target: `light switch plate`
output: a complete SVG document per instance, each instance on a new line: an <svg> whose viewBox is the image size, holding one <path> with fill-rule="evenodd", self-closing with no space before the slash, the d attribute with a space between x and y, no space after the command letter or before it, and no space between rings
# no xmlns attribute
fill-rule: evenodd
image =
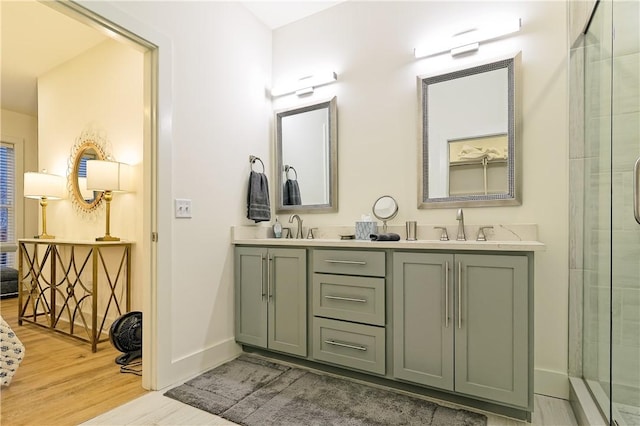
<svg viewBox="0 0 640 426"><path fill-rule="evenodd" d="M175 218L192 218L192 201L189 199L175 199Z"/></svg>

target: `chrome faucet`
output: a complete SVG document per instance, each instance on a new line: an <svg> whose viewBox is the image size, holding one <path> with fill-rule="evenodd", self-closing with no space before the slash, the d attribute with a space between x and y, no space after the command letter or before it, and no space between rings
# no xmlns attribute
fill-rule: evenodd
<svg viewBox="0 0 640 426"><path fill-rule="evenodd" d="M289 223L293 223L293 219L297 219L297 228L295 236L295 238L300 239L304 238L303 237L302 219L296 214L289 216Z"/></svg>
<svg viewBox="0 0 640 426"><path fill-rule="evenodd" d="M461 207L457 212L456 219L459 223L458 225L457 240L460 241L466 241L466 238L464 230L464 219L463 210Z"/></svg>

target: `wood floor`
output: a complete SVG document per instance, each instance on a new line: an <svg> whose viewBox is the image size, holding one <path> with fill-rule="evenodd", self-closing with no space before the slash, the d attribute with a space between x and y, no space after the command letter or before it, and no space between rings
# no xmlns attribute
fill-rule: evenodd
<svg viewBox="0 0 640 426"><path fill-rule="evenodd" d="M131 374L123 374L114 360L120 353L114 349L109 342L99 343L97 352L92 354L90 344L26 323L19 327L17 319L18 307L17 298L1 300L0 313L14 331L25 347L25 357L8 387L3 386L0 390L0 422L3 426L26 425L49 425L54 426L77 425L147 393L141 386L141 377Z"/></svg>

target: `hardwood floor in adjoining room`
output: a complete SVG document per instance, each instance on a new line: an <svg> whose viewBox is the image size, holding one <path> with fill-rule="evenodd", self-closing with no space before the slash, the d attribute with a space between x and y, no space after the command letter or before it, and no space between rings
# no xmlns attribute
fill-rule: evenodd
<svg viewBox="0 0 640 426"><path fill-rule="evenodd" d="M26 425L47 425L58 426L79 424L147 393L141 384L141 377L131 374L123 374L114 360L120 354L109 342L99 343L97 353L92 353L90 344L25 322L22 326L18 326L18 298L1 300L0 312L25 347L25 356L9 387L3 386L0 391L0 422L3 426Z"/></svg>

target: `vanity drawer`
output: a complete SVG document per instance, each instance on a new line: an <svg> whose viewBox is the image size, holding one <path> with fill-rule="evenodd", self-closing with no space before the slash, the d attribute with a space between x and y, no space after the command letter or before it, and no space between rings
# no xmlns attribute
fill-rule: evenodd
<svg viewBox="0 0 640 426"><path fill-rule="evenodd" d="M385 253L377 251L336 250L335 250L313 250L313 262L314 272L318 272L340 274L385 277Z"/></svg>
<svg viewBox="0 0 640 426"><path fill-rule="evenodd" d="M325 361L347 367L384 375L385 371L385 328L326 319L315 317L313 321L313 355L316 360Z"/></svg>
<svg viewBox="0 0 640 426"><path fill-rule="evenodd" d="M361 277L339 275L321 274L316 273L313 277L313 315L331 318L383 326L385 322L385 278Z"/></svg>

